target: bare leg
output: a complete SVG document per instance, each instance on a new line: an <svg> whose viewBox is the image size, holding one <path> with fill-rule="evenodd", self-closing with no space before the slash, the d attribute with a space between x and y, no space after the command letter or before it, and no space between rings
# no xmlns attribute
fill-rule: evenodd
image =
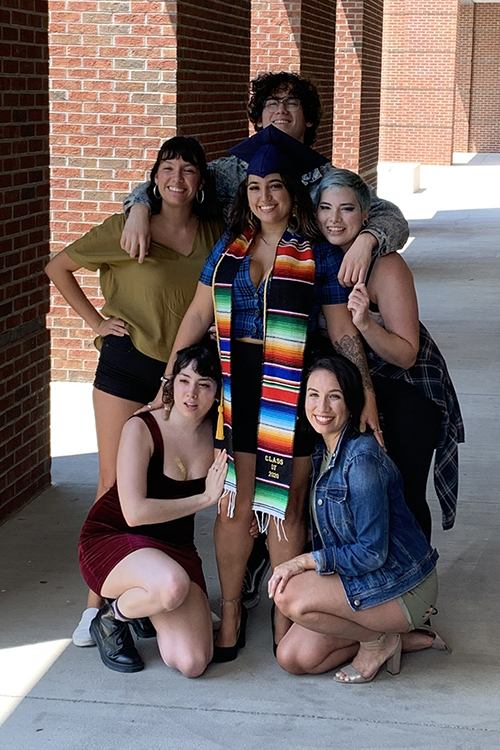
<svg viewBox="0 0 500 750"><path fill-rule="evenodd" d="M191 581L189 593L182 605L173 611L154 615L150 618L157 632L158 644L163 661L168 666L178 670L187 677L198 677L203 673L210 662L213 654L213 638L211 614L207 597L197 584Z"/></svg>
<svg viewBox="0 0 500 750"><path fill-rule="evenodd" d="M311 466L311 457L299 457L294 459L289 498L285 519L285 531L287 539L283 537L279 541L275 524L271 521L268 532L268 544L272 568L302 553L304 549L306 538L306 530L305 511ZM279 609L275 611L275 640L278 644L291 625L291 621L282 614Z"/></svg>
<svg viewBox="0 0 500 750"><path fill-rule="evenodd" d="M252 506L254 491L256 458L254 454L235 452L234 458L237 482L237 491L234 518L227 517L227 502L223 501L215 523L214 534L217 562L222 598L227 602L221 609L221 625L215 644L221 647L231 647L236 643L241 617L241 604L240 599L246 565L253 546L253 538L248 534L253 517Z"/></svg>
<svg viewBox="0 0 500 750"><path fill-rule="evenodd" d="M293 624L280 642L277 651L277 659L280 666L285 670L293 674L320 674L331 670L351 660L359 650L359 643L336 637L316 633L297 624Z"/></svg>
<svg viewBox="0 0 500 750"><path fill-rule="evenodd" d="M98 448L99 464L99 475L98 486L95 500L99 499L105 492L113 486L116 480L116 465L118 449L122 429L128 418L143 404L136 402L130 401L116 397L98 389L93 388L93 400ZM89 591L87 602L87 607L102 607L103 599L94 592Z"/></svg>
<svg viewBox="0 0 500 750"><path fill-rule="evenodd" d="M99 479L96 497L97 500L116 483L116 466L118 449L123 426L130 416L144 404L116 397L98 389L93 388L93 399L99 459Z"/></svg>
<svg viewBox="0 0 500 750"><path fill-rule="evenodd" d="M313 571L308 571L291 579L282 594L275 594L276 603L283 613L296 623L316 633L361 643L375 641L385 632L392 634L402 633L408 631L408 622L396 599L361 611L353 611L348 604L339 575L319 576ZM397 640L395 635L389 637L380 649L370 650L360 647L352 665L364 676L369 676L380 667L395 647Z"/></svg>
<svg viewBox="0 0 500 750"><path fill-rule="evenodd" d="M182 567L160 550L142 549L133 552L117 564L108 576L102 587L102 594L107 597L119 599L120 613L129 618L150 616L158 635L158 643L163 660L169 666L177 669L187 676L194 677L203 673L212 656L212 625L208 599L199 587L191 581Z"/></svg>
<svg viewBox="0 0 500 750"><path fill-rule="evenodd" d="M160 550L149 548L144 548L130 553L115 566L106 579L102 587L101 593L104 597L116 599L120 598L119 608L124 617L130 618L145 617L176 609L183 603L189 592L190 580L187 574L179 564Z"/></svg>

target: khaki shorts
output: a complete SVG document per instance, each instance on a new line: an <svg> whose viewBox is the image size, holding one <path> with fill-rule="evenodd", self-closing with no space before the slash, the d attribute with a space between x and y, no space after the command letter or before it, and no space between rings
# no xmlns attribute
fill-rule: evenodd
<svg viewBox="0 0 500 750"><path fill-rule="evenodd" d="M426 621L433 612L438 593L438 581L435 568L428 577L417 586L403 595L396 598L410 625L410 630L416 629L426 622Z"/></svg>

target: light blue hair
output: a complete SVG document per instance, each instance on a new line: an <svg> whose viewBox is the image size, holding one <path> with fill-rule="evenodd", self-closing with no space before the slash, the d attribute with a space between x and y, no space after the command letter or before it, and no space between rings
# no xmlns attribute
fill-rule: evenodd
<svg viewBox="0 0 500 750"><path fill-rule="evenodd" d="M366 182L357 174L351 170L332 168L327 171L319 183L315 186L311 196L315 212L317 212L323 191L327 189L337 190L344 187L350 188L354 193L363 214L369 212L371 201L370 189Z"/></svg>

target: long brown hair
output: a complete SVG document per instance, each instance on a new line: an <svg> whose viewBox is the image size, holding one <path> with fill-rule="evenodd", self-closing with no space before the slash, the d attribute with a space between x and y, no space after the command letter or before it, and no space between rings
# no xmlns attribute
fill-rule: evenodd
<svg viewBox="0 0 500 750"><path fill-rule="evenodd" d="M318 238L319 233L309 192L300 179L294 176L286 174L279 174L286 189L293 201L293 206L289 220L289 230L294 234L312 239ZM252 214L248 200L247 187L248 177L239 185L229 219L229 243L233 242L246 228L251 227L259 231L261 227L260 220Z"/></svg>

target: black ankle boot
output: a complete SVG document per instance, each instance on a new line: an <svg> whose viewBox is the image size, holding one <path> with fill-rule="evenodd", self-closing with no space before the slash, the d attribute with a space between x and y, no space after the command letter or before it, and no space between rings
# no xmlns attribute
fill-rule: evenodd
<svg viewBox="0 0 500 750"><path fill-rule="evenodd" d="M91 622L90 631L104 664L109 668L115 671L128 673L141 671L144 667L144 663L135 647L128 623L120 621L115 618L112 606L107 601Z"/></svg>
<svg viewBox="0 0 500 750"><path fill-rule="evenodd" d="M130 624L138 638L154 638L157 634L155 629L148 617L142 618L137 618L130 620Z"/></svg>

